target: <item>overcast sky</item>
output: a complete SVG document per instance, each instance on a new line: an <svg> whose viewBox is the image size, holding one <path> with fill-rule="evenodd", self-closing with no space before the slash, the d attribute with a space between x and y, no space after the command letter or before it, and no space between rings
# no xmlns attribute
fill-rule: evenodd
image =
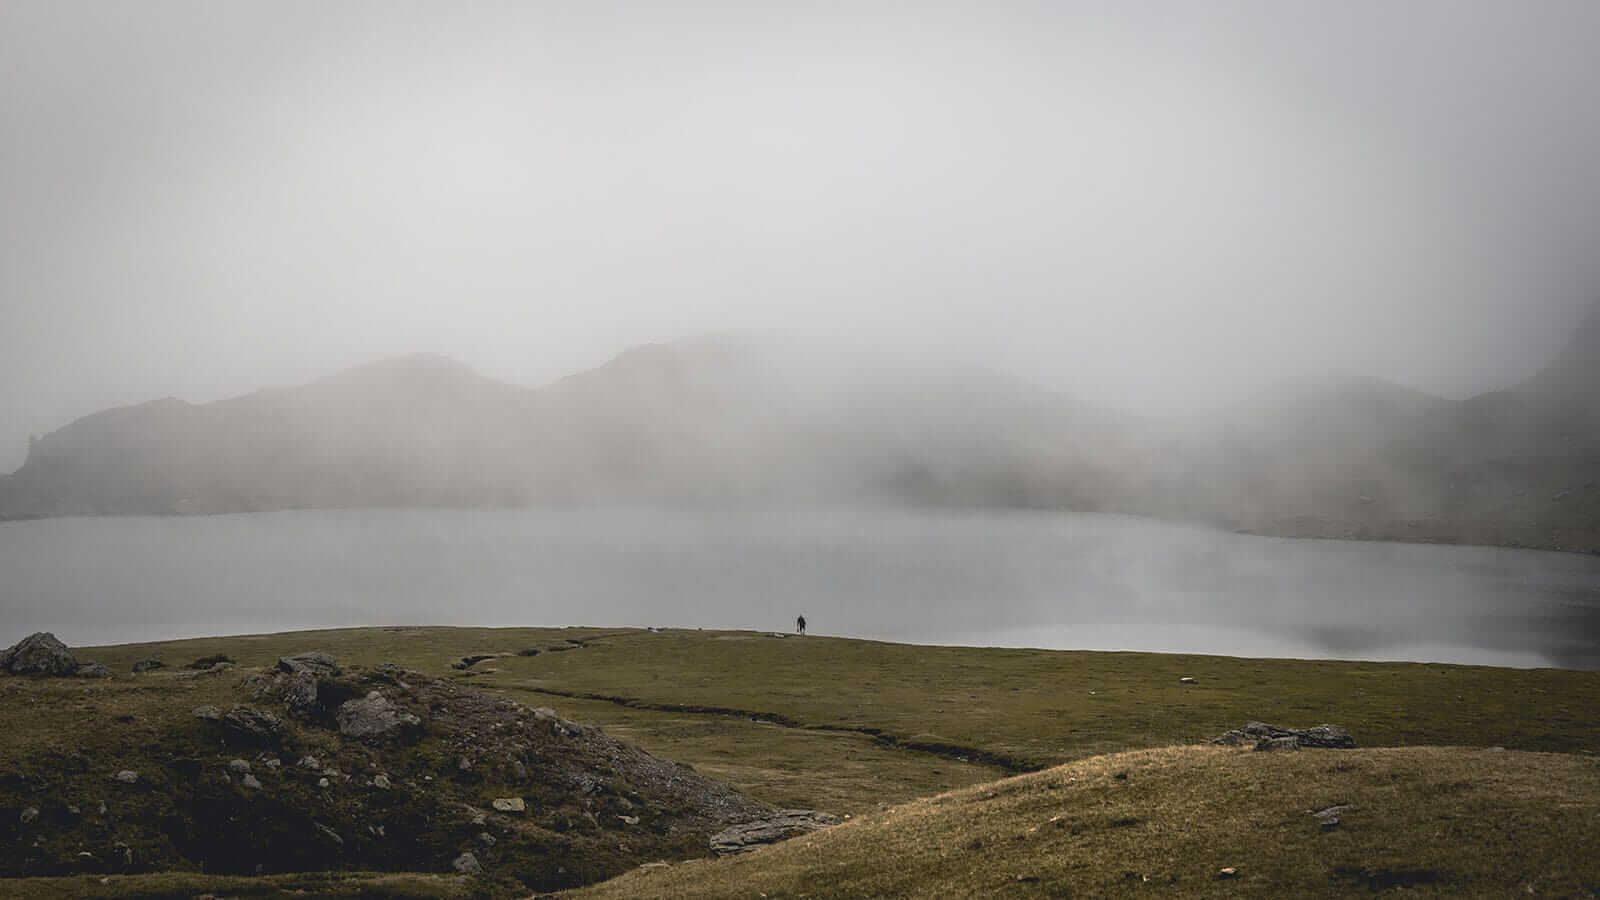
<svg viewBox="0 0 1600 900"><path fill-rule="evenodd" d="M202 401L310 378L389 354L425 350L454 356L492 376L533 384L601 361L630 344L747 328L892 343L976 358L1109 404L1168 410L1226 395L1257 379L1330 368L1364 372L1454 397L1501 385L1535 370L1600 291L1600 2L1045 3L562 3L0 2L0 472L21 464L27 438L101 408L171 395Z"/></svg>

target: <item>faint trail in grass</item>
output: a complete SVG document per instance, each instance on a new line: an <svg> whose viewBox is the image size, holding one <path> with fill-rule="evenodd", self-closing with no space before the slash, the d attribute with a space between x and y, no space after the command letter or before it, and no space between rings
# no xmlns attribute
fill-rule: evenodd
<svg viewBox="0 0 1600 900"><path fill-rule="evenodd" d="M606 702L629 708L665 712L746 719L759 723L801 730L862 734L885 747L929 754L958 761L990 766L1011 774L1040 771L1044 765L984 749L941 742L923 742L898 737L875 727L805 722L783 714L709 705L658 703L630 697L525 685L506 685L510 688L562 698Z"/></svg>

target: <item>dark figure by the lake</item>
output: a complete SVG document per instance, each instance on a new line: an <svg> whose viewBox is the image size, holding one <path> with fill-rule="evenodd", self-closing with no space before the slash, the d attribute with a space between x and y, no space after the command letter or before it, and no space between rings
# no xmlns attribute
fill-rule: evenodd
<svg viewBox="0 0 1600 900"><path fill-rule="evenodd" d="M797 617L796 624L796 632L800 634L805 634L806 624L805 617L802 615Z"/></svg>

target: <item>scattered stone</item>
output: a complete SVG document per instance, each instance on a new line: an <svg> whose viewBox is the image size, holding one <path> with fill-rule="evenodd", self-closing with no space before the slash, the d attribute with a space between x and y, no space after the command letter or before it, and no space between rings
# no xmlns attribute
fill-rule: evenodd
<svg viewBox="0 0 1600 900"><path fill-rule="evenodd" d="M1219 879L1229 879L1234 878L1237 874L1237 869L1234 867L1226 867L1221 869L1220 869L1216 876Z"/></svg>
<svg viewBox="0 0 1600 900"><path fill-rule="evenodd" d="M320 764L319 760L311 756L303 756L297 763L299 766L310 769L315 771L320 769Z"/></svg>
<svg viewBox="0 0 1600 900"><path fill-rule="evenodd" d="M618 815L616 817L628 825L638 825L640 821L640 816L624 815Z"/></svg>
<svg viewBox="0 0 1600 900"><path fill-rule="evenodd" d="M282 764L281 760L277 758L272 758L265 761L264 765L269 769L278 769Z"/></svg>
<svg viewBox="0 0 1600 900"><path fill-rule="evenodd" d="M236 758L229 761L228 768L232 771L238 773L247 773L251 771L251 765L247 760Z"/></svg>
<svg viewBox="0 0 1600 900"><path fill-rule="evenodd" d="M487 846L493 846L498 840L491 834L487 832L480 832L477 838Z"/></svg>
<svg viewBox="0 0 1600 900"><path fill-rule="evenodd" d="M110 678L113 674L110 668L103 663L92 661L80 664L73 672L74 677L87 678Z"/></svg>
<svg viewBox="0 0 1600 900"><path fill-rule="evenodd" d="M1339 826L1341 822L1340 815L1346 812L1360 808L1352 804L1342 804L1311 812L1312 817L1318 819L1322 830L1331 830Z"/></svg>
<svg viewBox="0 0 1600 900"><path fill-rule="evenodd" d="M1197 684L1197 679L1193 677L1188 676L1184 676L1179 679L1180 683L1185 684Z"/></svg>
<svg viewBox="0 0 1600 900"><path fill-rule="evenodd" d="M114 777L117 781L128 784L134 784L139 780L139 776L137 772L130 770L120 770ZM102 815L106 809L102 801L101 807Z"/></svg>
<svg viewBox="0 0 1600 900"><path fill-rule="evenodd" d="M320 823L314 823L314 828L316 832L326 838L334 844L342 847L344 843L343 839L336 831L329 827Z"/></svg>
<svg viewBox="0 0 1600 900"><path fill-rule="evenodd" d="M389 778L385 775L380 773L373 778L372 783L373 787L383 790L387 790L391 789L392 785Z"/></svg>
<svg viewBox="0 0 1600 900"><path fill-rule="evenodd" d="M326 777L321 777L318 781L318 788L326 789L331 786L331 781Z"/></svg>
<svg viewBox="0 0 1600 900"><path fill-rule="evenodd" d="M31 806L22 810L19 816L19 821L24 825L31 824L39 818L40 810L36 807Z"/></svg>
<svg viewBox="0 0 1600 900"><path fill-rule="evenodd" d="M52 676L66 676L74 674L79 667L79 663L67 647L51 633L39 632L28 636L9 648L0 652L0 672L18 675L37 674Z"/></svg>
<svg viewBox="0 0 1600 900"><path fill-rule="evenodd" d="M1264 751L1306 748L1345 749L1356 747L1355 741L1348 731L1337 725L1325 724L1302 730L1283 728L1260 722L1250 722L1239 729L1231 730L1211 740L1211 743L1230 746L1253 745L1255 749Z"/></svg>
<svg viewBox="0 0 1600 900"><path fill-rule="evenodd" d="M483 872L482 867L472 852L468 851L453 859L452 866L456 872L467 875L477 875Z"/></svg>
<svg viewBox="0 0 1600 900"><path fill-rule="evenodd" d="M399 707L376 691L372 691L365 698L347 701L340 706L336 716L339 732L345 736L362 740L374 740L411 734L421 730L421 719Z"/></svg>
<svg viewBox="0 0 1600 900"><path fill-rule="evenodd" d="M258 790L262 788L261 782L252 774L244 774L242 781L242 785L246 788Z"/></svg>
<svg viewBox="0 0 1600 900"><path fill-rule="evenodd" d="M216 654L199 658L187 664L187 668L194 670L209 670L219 664L226 663L230 665L235 664L235 660L225 654Z"/></svg>
<svg viewBox="0 0 1600 900"><path fill-rule="evenodd" d="M185 672L176 677L187 679L192 679L205 676L217 676L234 668L234 663L226 661L220 661L208 667L195 671Z"/></svg>
<svg viewBox="0 0 1600 900"><path fill-rule="evenodd" d="M133 664L132 669L133 673L142 673L166 667L160 659L147 659Z"/></svg>
<svg viewBox="0 0 1600 900"><path fill-rule="evenodd" d="M225 740L232 743L260 746L277 746L281 744L286 732L283 722L271 714L246 706L235 706L224 715L220 721Z"/></svg>
<svg viewBox="0 0 1600 900"><path fill-rule="evenodd" d="M747 823L733 826L715 834L709 839L710 849L720 855L746 852L796 834L809 832L837 824L841 821L837 816L813 810L781 810L773 816Z"/></svg>
<svg viewBox="0 0 1600 900"><path fill-rule="evenodd" d="M1506 748L1502 746L1494 746L1486 748L1485 752L1494 753L1506 752Z"/></svg>
<svg viewBox="0 0 1600 900"><path fill-rule="evenodd" d="M199 719L208 721L219 722L222 718L222 712L218 707L209 705L203 705L194 708L192 712L193 717Z"/></svg>
<svg viewBox="0 0 1600 900"><path fill-rule="evenodd" d="M513 798L497 798L492 801L492 806L497 812L508 813L515 813L520 814L525 812L526 808L526 803L524 799L520 797Z"/></svg>
<svg viewBox="0 0 1600 900"><path fill-rule="evenodd" d="M467 670L479 662L489 659L501 657L506 654L494 653L479 653L461 657L458 661L452 664L452 668L458 670Z"/></svg>

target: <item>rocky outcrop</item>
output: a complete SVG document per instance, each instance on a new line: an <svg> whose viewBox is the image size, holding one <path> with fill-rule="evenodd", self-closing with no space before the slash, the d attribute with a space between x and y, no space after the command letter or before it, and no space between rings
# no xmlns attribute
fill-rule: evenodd
<svg viewBox="0 0 1600 900"><path fill-rule="evenodd" d="M228 744L264 747L279 747L283 742L286 732L283 722L274 715L246 706L235 706L218 720L224 739Z"/></svg>
<svg viewBox="0 0 1600 900"><path fill-rule="evenodd" d="M1238 746L1251 745L1257 751L1297 750L1303 748L1344 749L1354 748L1357 743L1347 730L1337 725L1324 724L1301 730L1284 728L1260 722L1249 722L1240 728L1232 730L1212 739L1210 743L1228 746Z"/></svg>
<svg viewBox="0 0 1600 900"><path fill-rule="evenodd" d="M277 662L278 671L289 674L306 674L316 678L334 677L340 675L341 671L334 656L324 652L312 651L280 657Z"/></svg>
<svg viewBox="0 0 1600 900"><path fill-rule="evenodd" d="M80 664L67 647L50 632L39 632L28 636L9 648L0 652L0 672L18 675L35 674L53 676L70 676L76 673Z"/></svg>
<svg viewBox="0 0 1600 900"><path fill-rule="evenodd" d="M393 703L376 689L363 698L346 702L339 707L337 714L338 731L344 736L365 741L374 741L411 736L420 732L422 723L420 718Z"/></svg>
<svg viewBox="0 0 1600 900"><path fill-rule="evenodd" d="M799 810L789 809L758 820L733 826L715 834L709 840L710 849L720 855L724 855L747 852L789 837L840 823L838 816L813 810Z"/></svg>
<svg viewBox="0 0 1600 900"><path fill-rule="evenodd" d="M133 673L142 673L165 667L165 663L158 659L147 659L133 664L132 669Z"/></svg>

